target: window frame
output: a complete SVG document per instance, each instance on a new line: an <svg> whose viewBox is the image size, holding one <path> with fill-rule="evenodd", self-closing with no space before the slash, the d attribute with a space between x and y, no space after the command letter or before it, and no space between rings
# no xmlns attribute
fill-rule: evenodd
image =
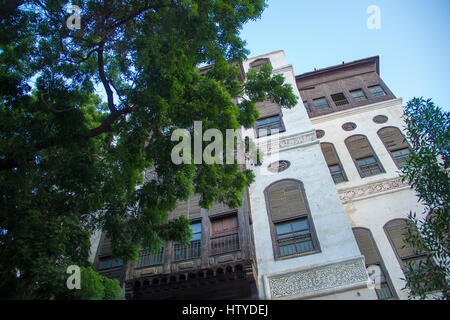
<svg viewBox="0 0 450 320"><path fill-rule="evenodd" d="M274 260L283 260L319 253L321 252L321 249L317 234L311 215L311 211L306 196L303 183L301 181L294 179L283 179L271 183L265 188L264 193L271 235ZM313 250L305 252L299 253L294 254L286 256L281 256L280 252L280 248L278 244L277 233L275 225L281 223L285 222L294 221L306 217L309 227L311 235L313 246ZM271 188L277 184L281 183L289 181L296 183L304 202L306 210L306 213L285 218L274 221L272 217L272 209L269 198L269 193Z"/></svg>
<svg viewBox="0 0 450 320"><path fill-rule="evenodd" d="M258 125L258 121L266 120L267 119L277 117L281 120L280 121L281 128L278 133L278 134L286 131L286 130L283 119L283 115L281 111L277 114L275 114L257 119L255 122L254 129L256 138L266 137L274 135L272 133L265 135L260 135L259 131L260 129Z"/></svg>
<svg viewBox="0 0 450 320"><path fill-rule="evenodd" d="M195 224L200 224L200 239L190 240L190 243L187 245L181 245L177 243L173 243L172 250L172 261L175 263L192 260L198 259L202 259L201 258L203 254L203 225L202 220L201 218L197 218L190 221L190 226L194 225ZM180 246L179 250L180 249L185 248L187 249L190 245L191 246L193 242L198 242L199 244L199 249L200 253L199 256L191 257L183 259L176 259L176 249L177 251L176 245ZM192 236L194 236L194 234L199 234L197 233L193 233Z"/></svg>
<svg viewBox="0 0 450 320"><path fill-rule="evenodd" d="M261 67L265 64L268 64L271 68L272 66L272 64L270 58L266 57L264 58L260 58L256 59L249 63L249 69L253 69L257 71L259 71Z"/></svg>
<svg viewBox="0 0 450 320"><path fill-rule="evenodd" d="M395 129L400 133L404 140L407 145L407 150L408 148L410 153L410 154L414 152L413 151L408 141L402 132L398 127L392 126L387 126L380 128L377 132L377 134L379 138L390 155L397 168L401 170L404 167L400 167L398 163L396 158L393 156L393 152L406 149L406 148L394 149L396 150L390 151L385 142L381 137L380 132L385 129Z"/></svg>
<svg viewBox="0 0 450 320"><path fill-rule="evenodd" d="M362 230L368 232L368 235L371 241L376 253L378 256L380 261L379 262L379 266L381 269L385 278L385 282L386 282L392 294L392 298L384 299L382 300L387 300L398 299L398 296L390 276L388 272L382 256L379 250L372 233L370 229L363 227L353 227L352 229L352 233L354 234L353 230ZM365 264L366 269L367 269L369 265ZM376 293L378 298L379 297L378 293ZM364 255L361 251L359 252L363 255ZM355 242L356 240L356 236L355 238ZM359 245L358 248L359 250Z"/></svg>
<svg viewBox="0 0 450 320"><path fill-rule="evenodd" d="M349 181L344 168L341 161L339 156L333 143L327 142L321 142L320 144L322 153L324 157L326 163L333 181L336 185L337 184ZM322 147L324 145L330 145L336 156L338 162L331 165L328 165L324 154L323 154ZM336 182L334 179L332 172L331 174L330 166L334 166L337 165L340 167L342 175L344 179L344 180L340 182Z"/></svg>
<svg viewBox="0 0 450 320"><path fill-rule="evenodd" d="M397 248L394 244L393 240L391 238L390 234L387 229L391 223L398 221L403 221L407 223L409 222L409 220L405 218L396 218L390 220L383 225L383 229L388 240L392 250L393 250L398 261L400 265L402 272L404 272L404 268L406 267L406 262L409 260L420 259L424 257L426 257L426 253L419 255L409 256L405 258L402 258L399 253ZM407 227L407 225L404 226Z"/></svg>
<svg viewBox="0 0 450 320"><path fill-rule="evenodd" d="M364 88L359 88L355 89L349 90L349 92L351 96L353 101L357 103L364 102L362 101L367 101L368 99L366 92L362 89ZM354 92L358 92L356 91L361 91L363 95L355 98L353 95ZM357 98L360 98L363 97L363 99L358 99L357 101Z"/></svg>
<svg viewBox="0 0 450 320"><path fill-rule="evenodd" d="M370 93L372 94L373 98L375 98L384 97L388 95L388 94L385 89L381 84L378 84L374 85L367 87ZM372 90L373 88L377 88L375 87L379 87L384 94L382 95L375 94Z"/></svg>
<svg viewBox="0 0 450 320"><path fill-rule="evenodd" d="M220 255L232 252L240 251L242 248L241 238L240 225L238 211L234 210L231 211L215 214L210 217L209 243L208 242L209 252L209 256L213 256ZM219 252L214 252L213 254L213 249L212 244L214 239L222 238L228 236L232 236L237 234L238 248L230 250ZM223 234L215 235L213 232L213 223L219 220L225 219L233 217L236 219L236 228L235 232L230 232Z"/></svg>
<svg viewBox="0 0 450 320"><path fill-rule="evenodd" d="M325 112L329 110L333 110L333 107L332 109L331 105L326 96L321 96L323 97L319 97L312 100L313 106L316 113L318 113ZM326 108L324 108L318 109L316 106L315 100L316 101L318 100L325 100L326 103L328 107Z"/></svg>
<svg viewBox="0 0 450 320"><path fill-rule="evenodd" d="M337 92L339 93L330 94L330 97L336 107L339 107L337 108L350 104L350 103L347 97L344 92ZM334 100L333 96L339 96L337 95L341 95L345 98L340 100L339 99L335 100ZM344 101L345 101L345 103L341 103Z"/></svg>
<svg viewBox="0 0 450 320"><path fill-rule="evenodd" d="M372 177L381 174L386 173L385 169L377 155L374 150L367 136L360 134L356 134L348 137L344 140L344 144L346 145L347 150L350 155L359 174L361 179ZM362 160L371 156L368 156L356 159L352 153L351 152L348 146L348 140L354 137L364 137L366 140L372 152L372 156L376 161L378 165L380 168L380 173L368 176L363 176L362 170L360 168L357 162L358 160Z"/></svg>

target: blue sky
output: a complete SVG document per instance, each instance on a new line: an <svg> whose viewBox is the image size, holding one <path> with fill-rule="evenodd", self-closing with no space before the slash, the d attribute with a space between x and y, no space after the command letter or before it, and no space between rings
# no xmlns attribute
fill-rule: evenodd
<svg viewBox="0 0 450 320"><path fill-rule="evenodd" d="M244 26L241 37L247 41L247 47L250 51L250 57L282 49L286 54L288 62L292 64L296 75L317 69L378 55L380 56L380 75L397 97L403 98L404 104L415 95L430 98L445 110L450 111L450 0L444 0L275 0L267 0L268 6L260 19ZM367 28L366 21L371 15L365 12L370 5L379 6L381 15L381 26L379 30Z"/></svg>

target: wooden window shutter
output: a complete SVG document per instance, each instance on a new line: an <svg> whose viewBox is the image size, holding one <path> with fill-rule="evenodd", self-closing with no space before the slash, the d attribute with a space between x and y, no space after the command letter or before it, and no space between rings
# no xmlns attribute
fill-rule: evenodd
<svg viewBox="0 0 450 320"><path fill-rule="evenodd" d="M226 235L236 233L236 232L238 228L238 222L236 214L231 216L229 216L222 218L213 220L211 223L211 233L213 237Z"/></svg>
<svg viewBox="0 0 450 320"><path fill-rule="evenodd" d="M306 205L299 184L293 181L283 181L272 186L269 190L268 195L270 206L272 218L273 221L276 221L291 217L307 214Z"/></svg>
<svg viewBox="0 0 450 320"><path fill-rule="evenodd" d="M265 102L256 103L255 108L259 111L260 115L260 118L263 118L280 114L280 106L277 104L270 101L263 101Z"/></svg>
<svg viewBox="0 0 450 320"><path fill-rule="evenodd" d="M373 151L366 137L364 136L352 136L346 140L346 144L350 153L354 159L359 159L367 157L372 156L374 155Z"/></svg>
<svg viewBox="0 0 450 320"><path fill-rule="evenodd" d="M400 149L409 148L409 146L404 137L398 128L387 127L389 128L384 128L380 130L379 130L378 134L380 138L383 142L388 150L392 151Z"/></svg>
<svg viewBox="0 0 450 320"><path fill-rule="evenodd" d="M407 245L403 248L404 244L404 238L405 238L403 234L405 234L407 230L407 220L396 220L389 222L385 229L393 245L395 250L400 258L404 259L408 257L415 256L415 251L413 247Z"/></svg>
<svg viewBox="0 0 450 320"><path fill-rule="evenodd" d="M214 202L210 210L209 211L210 214L215 214L230 211L234 210L233 209L224 204L219 202Z"/></svg>
<svg viewBox="0 0 450 320"><path fill-rule="evenodd" d="M174 219L179 217L183 215L187 216L188 214L188 202L186 201L179 201L178 203L177 201L177 206L175 210L173 212L173 217Z"/></svg>
<svg viewBox="0 0 450 320"><path fill-rule="evenodd" d="M357 244L361 253L365 258L365 262L366 266L374 264L380 264L381 260L377 252L376 248L369 231L364 229L359 228L355 228L351 231L353 231Z"/></svg>
<svg viewBox="0 0 450 320"><path fill-rule="evenodd" d="M328 143L321 143L321 148L325 159L328 166L338 164L339 162L336 152L332 144Z"/></svg>
<svg viewBox="0 0 450 320"><path fill-rule="evenodd" d="M189 219L201 217L200 216L201 209L199 203L200 199L200 195L194 195L193 197L189 199Z"/></svg>

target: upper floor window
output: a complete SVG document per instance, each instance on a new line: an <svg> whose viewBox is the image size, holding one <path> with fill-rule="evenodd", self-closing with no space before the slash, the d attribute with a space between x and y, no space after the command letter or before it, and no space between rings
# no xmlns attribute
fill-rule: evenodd
<svg viewBox="0 0 450 320"><path fill-rule="evenodd" d="M239 250L240 248L238 228L238 220L236 214L219 217L211 220L211 254L220 254L232 251Z"/></svg>
<svg viewBox="0 0 450 320"><path fill-rule="evenodd" d="M369 91L370 90L374 97L386 96L386 94L382 87L380 85L376 85L374 86L368 87Z"/></svg>
<svg viewBox="0 0 450 320"><path fill-rule="evenodd" d="M342 182L347 181L347 180L346 176L334 147L333 144L329 143L321 143L321 149L333 180L336 184Z"/></svg>
<svg viewBox="0 0 450 320"><path fill-rule="evenodd" d="M294 180L283 180L273 184L266 189L265 194L267 200L270 220L274 253L277 258L315 252L319 249L307 203L302 184L301 182Z"/></svg>
<svg viewBox="0 0 450 320"><path fill-rule="evenodd" d="M196 194L190 198L186 201L179 201L178 200L176 209L173 212L173 218L177 218L183 215L189 218L190 219L194 219L200 217L201 211L201 209L199 203L200 199L200 195Z"/></svg>
<svg viewBox="0 0 450 320"><path fill-rule="evenodd" d="M346 97L343 93L338 93L336 94L332 94L331 97L336 106L340 106L348 104L348 101Z"/></svg>
<svg viewBox="0 0 450 320"><path fill-rule="evenodd" d="M271 67L270 59L268 58L260 58L250 63L250 68L252 69L259 70L263 64L269 64Z"/></svg>
<svg viewBox="0 0 450 320"><path fill-rule="evenodd" d="M316 99L313 100L314 106L317 111L322 110L328 109L329 107L329 105L325 97L320 98Z"/></svg>
<svg viewBox="0 0 450 320"><path fill-rule="evenodd" d="M257 136L258 137L267 136L284 131L283 123L282 122L281 118L278 114L277 116L268 117L263 119L257 120L256 126Z"/></svg>
<svg viewBox="0 0 450 320"><path fill-rule="evenodd" d="M367 99L367 98L365 94L362 89L358 89L350 91L351 94L353 99L357 102L363 101Z"/></svg>
<svg viewBox="0 0 450 320"><path fill-rule="evenodd" d="M110 256L111 257L104 257L99 259L99 265L98 270L113 268L117 267L121 267L123 264L123 263L122 259L115 259Z"/></svg>
<svg viewBox="0 0 450 320"><path fill-rule="evenodd" d="M408 244L405 243L405 235L408 229L408 226L412 226L412 231L417 233L417 229L411 225L411 222L405 219L395 219L385 224L384 229L387 236L398 258L402 268L406 267L407 262L414 264L418 263L422 260L426 260L426 253L418 253L417 250Z"/></svg>
<svg viewBox="0 0 450 320"><path fill-rule="evenodd" d="M406 162L410 154L410 148L403 135L398 128L392 127L386 127L378 130L378 135L384 144L399 169L400 169L406 165Z"/></svg>
<svg viewBox="0 0 450 320"><path fill-rule="evenodd" d="M362 135L355 135L346 139L345 143L356 165L360 175L362 178L382 173L385 172L383 168L366 137Z"/></svg>
<svg viewBox="0 0 450 320"><path fill-rule="evenodd" d="M380 255L377 247L374 241L370 230L363 228L353 228L352 230L356 240L357 244L362 255L364 255L366 267L367 268L374 266L378 267L380 274L376 274L371 276L375 276L376 293L379 299L389 299L394 297L393 293L394 291L393 287L388 278L388 275L383 262Z"/></svg>
<svg viewBox="0 0 450 320"><path fill-rule="evenodd" d="M178 261L197 258L201 256L201 242L202 230L201 221L196 223L192 223L190 226L192 234L191 240L189 245L185 245L175 244L174 247L174 261Z"/></svg>

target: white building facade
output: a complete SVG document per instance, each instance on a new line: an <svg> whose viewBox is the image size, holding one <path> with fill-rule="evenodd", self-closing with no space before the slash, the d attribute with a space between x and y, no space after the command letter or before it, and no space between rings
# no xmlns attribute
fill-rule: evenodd
<svg viewBox="0 0 450 320"><path fill-rule="evenodd" d="M248 190L255 247L258 293L260 299L407 299L408 295L404 290L402 266L409 259L420 259L401 247L401 237L409 210L421 212L416 196L399 176L399 169L410 151L408 144L403 139L402 100L395 97L379 76L379 57L369 58L296 76L283 51L278 51L250 59L244 63L245 72L266 62L272 66L274 74L283 74L287 82L298 91L300 99L297 106L291 109L277 109L269 102L257 106L262 116L253 130L246 130L243 134L253 138L266 154L262 166L255 168L256 180ZM375 279L377 291L367 285L368 273ZM275 133L267 135L270 130Z"/></svg>

